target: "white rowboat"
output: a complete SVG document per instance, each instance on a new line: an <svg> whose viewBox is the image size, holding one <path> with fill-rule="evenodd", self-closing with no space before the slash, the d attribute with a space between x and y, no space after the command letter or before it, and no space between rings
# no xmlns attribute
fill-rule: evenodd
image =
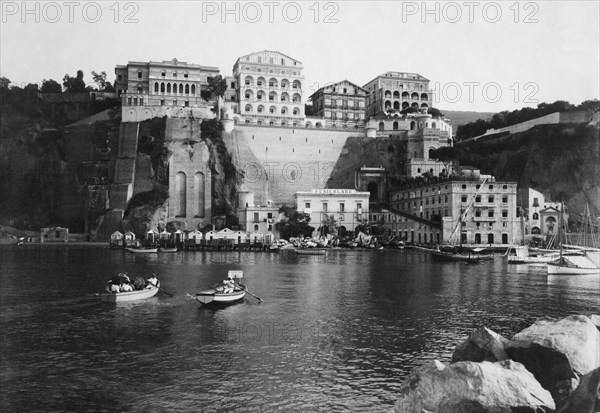
<svg viewBox="0 0 600 413"><path fill-rule="evenodd" d="M160 282L158 282L156 286L151 286L150 288L146 288L142 290L138 290L129 292L109 293L101 293L100 297L103 302L115 303L132 301L145 299L150 298L157 294L160 286Z"/></svg>

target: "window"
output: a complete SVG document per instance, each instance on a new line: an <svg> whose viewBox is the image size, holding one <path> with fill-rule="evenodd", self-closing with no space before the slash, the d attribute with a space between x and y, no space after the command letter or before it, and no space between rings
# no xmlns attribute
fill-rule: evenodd
<svg viewBox="0 0 600 413"><path fill-rule="evenodd" d="M503 218L507 218L508 216L508 210L503 210L502 212L502 216Z"/></svg>
<svg viewBox="0 0 600 413"><path fill-rule="evenodd" d="M165 100L163 99L160 100L160 105L163 106L165 105Z"/></svg>
<svg viewBox="0 0 600 413"><path fill-rule="evenodd" d="M164 72L161 72L161 77L166 77L166 72L162 71Z"/></svg>
<svg viewBox="0 0 600 413"><path fill-rule="evenodd" d="M327 203L323 203L322 206L322 210L326 212L328 211L328 205Z"/></svg>
<svg viewBox="0 0 600 413"><path fill-rule="evenodd" d="M362 209L362 203L357 203L356 205L357 209Z"/></svg>
<svg viewBox="0 0 600 413"><path fill-rule="evenodd" d="M269 212L267 215L268 220L269 219L272 219L273 217L273 213Z"/></svg>
<svg viewBox="0 0 600 413"><path fill-rule="evenodd" d="M256 224L254 226L254 231L258 231L259 230L259 226L260 225Z"/></svg>
<svg viewBox="0 0 600 413"><path fill-rule="evenodd" d="M494 196L492 195L491 194L488 198L488 202L491 203L495 202L494 201Z"/></svg>
<svg viewBox="0 0 600 413"><path fill-rule="evenodd" d="M310 202L306 202L305 205L305 209L310 209L311 207L311 206Z"/></svg>
<svg viewBox="0 0 600 413"><path fill-rule="evenodd" d="M256 212L254 214L254 221L256 221L254 222L259 221L259 214L260 213Z"/></svg>
<svg viewBox="0 0 600 413"><path fill-rule="evenodd" d="M488 212L488 216L489 218L493 218L494 216L494 210L489 210Z"/></svg>
<svg viewBox="0 0 600 413"><path fill-rule="evenodd" d="M480 203L481 201L481 196L479 195L477 195L475 199L476 204L477 203Z"/></svg>
<svg viewBox="0 0 600 413"><path fill-rule="evenodd" d="M343 215L345 214L340 214L338 218L339 221L344 221L345 216Z"/></svg>
<svg viewBox="0 0 600 413"><path fill-rule="evenodd" d="M344 212L345 210L345 205L344 203L340 203L340 207L339 210L340 212Z"/></svg>
<svg viewBox="0 0 600 413"><path fill-rule="evenodd" d="M188 73L184 73L184 78L188 78Z"/></svg>
<svg viewBox="0 0 600 413"><path fill-rule="evenodd" d="M502 203L508 203L508 196L503 196L502 199Z"/></svg>
<svg viewBox="0 0 600 413"><path fill-rule="evenodd" d="M494 185L489 185L489 189L492 190L494 189Z"/></svg>
<svg viewBox="0 0 600 413"><path fill-rule="evenodd" d="M142 71L140 70L138 70L137 74L137 78L140 79L142 79Z"/></svg>
<svg viewBox="0 0 600 413"><path fill-rule="evenodd" d="M273 227L273 225L271 224L269 224L267 229L268 231L272 231Z"/></svg>
<svg viewBox="0 0 600 413"><path fill-rule="evenodd" d="M467 201L467 196L463 196L465 195L461 196L461 201L462 203L466 203Z"/></svg>
<svg viewBox="0 0 600 413"><path fill-rule="evenodd" d="M175 71L172 75L173 78L177 78L177 74Z"/></svg>

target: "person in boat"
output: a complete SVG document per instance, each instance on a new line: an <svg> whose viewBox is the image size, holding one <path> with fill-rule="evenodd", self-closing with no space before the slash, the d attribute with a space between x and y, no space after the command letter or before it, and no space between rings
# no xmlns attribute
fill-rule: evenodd
<svg viewBox="0 0 600 413"><path fill-rule="evenodd" d="M228 278L225 280L223 280L224 287L223 290L224 293L231 293L234 291L235 285L233 278L231 275L228 275Z"/></svg>
<svg viewBox="0 0 600 413"><path fill-rule="evenodd" d="M128 283L124 283L120 285L120 292L131 292L133 291L133 287Z"/></svg>
<svg viewBox="0 0 600 413"><path fill-rule="evenodd" d="M153 286L157 286L158 281L156 277L156 274L152 273L152 276L146 280L146 288L152 288Z"/></svg>

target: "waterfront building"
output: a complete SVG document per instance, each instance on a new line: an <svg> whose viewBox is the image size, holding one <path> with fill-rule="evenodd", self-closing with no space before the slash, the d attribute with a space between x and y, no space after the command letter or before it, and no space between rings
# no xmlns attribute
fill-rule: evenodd
<svg viewBox="0 0 600 413"><path fill-rule="evenodd" d="M301 62L280 52L264 50L239 57L233 67L233 75L235 79L237 89L238 113L243 115L245 123L266 126L297 126L303 124L304 117L304 107L302 101L304 83L303 68Z"/></svg>
<svg viewBox="0 0 600 413"><path fill-rule="evenodd" d="M392 210L402 214L410 219L404 224L398 225L397 230L407 232L409 241L420 243L485 244L508 244L520 242L522 238L519 216L517 210L517 184L513 182L496 182L494 177L487 175L481 175L479 169L464 170L461 178L395 190L390 193L390 205Z"/></svg>
<svg viewBox="0 0 600 413"><path fill-rule="evenodd" d="M544 194L531 188L524 188L519 190L519 195L518 204L524 209L525 227L525 234L548 236L547 235L555 235L558 231L559 219L561 208L561 203L546 200ZM564 214L564 222L568 221L568 214Z"/></svg>
<svg viewBox="0 0 600 413"><path fill-rule="evenodd" d="M324 119L326 126L331 127L358 128L364 126L366 115L366 109L365 105L366 97L366 91L362 88L346 80L333 84L327 85L319 89L308 98L312 101L313 109L313 116Z"/></svg>
<svg viewBox="0 0 600 413"><path fill-rule="evenodd" d="M360 192L353 189L315 189L311 191L299 191L294 194L294 199L296 207L298 211L308 213L311 219L310 225L315 227L315 233L320 233L321 228L325 222L335 221L339 234L344 236L346 232L354 232L355 228L362 223L368 220L369 208L369 192Z"/></svg>
<svg viewBox="0 0 600 413"><path fill-rule="evenodd" d="M433 90L430 89L430 80L416 73L411 73L390 71L378 76L363 86L367 93L366 100L367 117L370 117L381 114L388 114L401 111L411 107L418 109L431 107L433 98Z"/></svg>
<svg viewBox="0 0 600 413"><path fill-rule="evenodd" d="M246 191L242 188L238 193L238 203L237 214L240 227L248 232L272 233L278 236L279 234L274 225L280 220L279 208L269 201L267 201L267 205L255 205L254 196L254 192Z"/></svg>
<svg viewBox="0 0 600 413"><path fill-rule="evenodd" d="M118 65L115 69L116 78L115 85L117 96L121 101L123 106L158 106L191 107L205 105L206 101L201 97L201 91L206 90L208 77L219 75L218 67L204 66L179 61L175 58L169 61L153 62L141 62L131 61L126 65Z"/></svg>

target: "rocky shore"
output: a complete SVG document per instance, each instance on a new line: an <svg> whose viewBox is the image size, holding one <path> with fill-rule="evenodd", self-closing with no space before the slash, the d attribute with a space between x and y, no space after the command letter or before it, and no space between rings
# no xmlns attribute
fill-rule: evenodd
<svg viewBox="0 0 600 413"><path fill-rule="evenodd" d="M477 328L455 348L451 363L447 365L436 360L427 362L414 370L403 385L394 412L399 413L544 413L552 412L565 413L600 413L600 317L596 315L588 316L574 315L563 319L542 318L508 339L484 327Z"/></svg>

